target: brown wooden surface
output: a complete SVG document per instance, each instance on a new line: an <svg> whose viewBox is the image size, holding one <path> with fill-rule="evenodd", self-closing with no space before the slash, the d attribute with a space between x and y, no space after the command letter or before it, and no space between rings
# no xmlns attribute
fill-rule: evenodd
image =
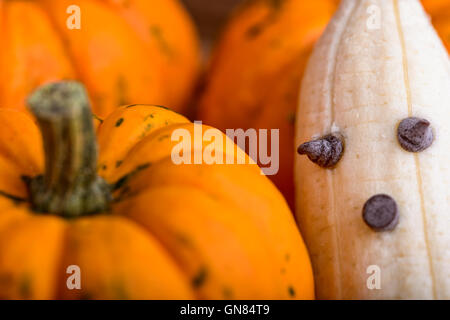
<svg viewBox="0 0 450 320"><path fill-rule="evenodd" d="M191 13L195 20L199 31L204 41L208 44L214 41L228 17L228 16L235 6L243 0L182 0Z"/></svg>

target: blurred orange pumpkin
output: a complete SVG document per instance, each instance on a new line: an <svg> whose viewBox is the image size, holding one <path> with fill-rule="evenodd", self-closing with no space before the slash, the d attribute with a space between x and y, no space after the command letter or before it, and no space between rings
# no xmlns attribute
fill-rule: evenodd
<svg viewBox="0 0 450 320"><path fill-rule="evenodd" d="M182 112L195 84L199 63L199 47L195 29L187 13L178 0L35 0L31 1L21 0L14 1L0 0L0 37L1 41L0 62L1 77L0 82L0 105L4 107L24 109L26 96L36 87L46 82L64 79L78 79L86 85L93 101L94 113L103 117L110 113L116 106L131 103L148 103L165 105ZM80 29L70 29L67 24L71 22L74 13L70 10L74 5L79 7Z"/></svg>
<svg viewBox="0 0 450 320"><path fill-rule="evenodd" d="M227 26L213 58L205 90L200 102L198 117L208 123L223 130L227 128L271 128L280 129L280 169L277 175L271 177L293 207L294 189L293 176L295 112L299 97L300 82L308 58L316 41L333 15L337 5L334 0L283 0L279 1L256 0L246 2L235 14Z"/></svg>
<svg viewBox="0 0 450 320"><path fill-rule="evenodd" d="M431 16L433 24L437 30L449 52L450 50L450 1L446 0L422 0L423 5L427 11Z"/></svg>

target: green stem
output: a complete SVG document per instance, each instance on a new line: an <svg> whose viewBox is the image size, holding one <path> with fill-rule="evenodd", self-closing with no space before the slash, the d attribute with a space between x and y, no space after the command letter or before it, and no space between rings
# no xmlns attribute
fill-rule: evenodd
<svg viewBox="0 0 450 320"><path fill-rule="evenodd" d="M33 93L28 100L28 104L31 111L37 119L43 138L45 155L45 175L33 178L30 182L30 190L33 209L39 212L47 212L69 217L74 217L96 213L107 210L111 200L110 187L102 178L97 175L97 146L91 111L88 98L83 86L76 82L59 82L42 86Z"/></svg>

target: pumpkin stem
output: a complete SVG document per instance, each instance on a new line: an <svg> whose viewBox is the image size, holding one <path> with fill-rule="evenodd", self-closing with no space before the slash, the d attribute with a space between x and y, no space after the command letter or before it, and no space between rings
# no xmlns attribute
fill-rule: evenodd
<svg viewBox="0 0 450 320"><path fill-rule="evenodd" d="M93 125L93 120L88 97L83 86L77 82L70 81L49 84L38 88L28 99L29 108L36 118L42 134L45 154L45 175L33 178L29 183L32 204L35 211L52 213L68 217L74 217L106 211L112 199L109 185L102 178L97 175L97 148L96 137Z"/></svg>

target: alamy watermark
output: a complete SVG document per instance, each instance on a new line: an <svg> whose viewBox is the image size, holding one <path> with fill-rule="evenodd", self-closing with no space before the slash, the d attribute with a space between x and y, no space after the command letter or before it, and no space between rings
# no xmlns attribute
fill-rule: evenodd
<svg viewBox="0 0 450 320"><path fill-rule="evenodd" d="M194 121L193 137L190 130L183 128L176 129L172 132L171 139L174 142L178 142L172 149L171 155L172 161L175 165L188 164L241 164L258 163L261 167L262 174L267 175L274 175L278 173L279 169L279 129L250 129L246 130L240 129L227 129L225 140L223 133L217 129L211 128L204 129L201 121ZM248 158L236 154L239 150L236 151L235 144L240 148L242 152L246 151L250 157ZM268 147L270 143L270 153Z"/></svg>
<svg viewBox="0 0 450 320"><path fill-rule="evenodd" d="M366 284L368 289L371 290L381 290L381 269L379 266L375 265L371 265L367 268L366 273L370 275L367 279Z"/></svg>
<svg viewBox="0 0 450 320"><path fill-rule="evenodd" d="M366 21L366 26L368 30L379 30L381 27L381 8L374 4L369 6L368 7L366 11L369 16L367 20Z"/></svg>
<svg viewBox="0 0 450 320"><path fill-rule="evenodd" d="M81 28L81 9L79 6L75 5L71 5L67 7L66 12L69 16L66 21L66 25L69 30L75 30L73 29L80 30Z"/></svg>
<svg viewBox="0 0 450 320"><path fill-rule="evenodd" d="M71 265L67 267L66 272L69 275L66 281L66 285L69 290L81 290L81 270L79 266L75 265Z"/></svg>

